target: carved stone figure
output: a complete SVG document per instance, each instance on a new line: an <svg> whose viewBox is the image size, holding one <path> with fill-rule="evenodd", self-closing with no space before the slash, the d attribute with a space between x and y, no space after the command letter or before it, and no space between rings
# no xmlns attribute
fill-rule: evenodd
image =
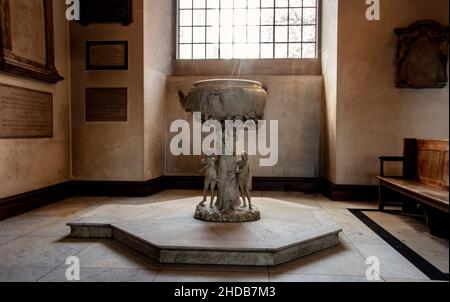
<svg viewBox="0 0 450 302"><path fill-rule="evenodd" d="M247 207L246 197L248 201L248 206L251 211L253 207L251 201L252 180L248 155L245 151L240 158L242 159L238 161L238 180L240 195L243 201L243 208Z"/></svg>
<svg viewBox="0 0 450 302"><path fill-rule="evenodd" d="M217 168L217 162L215 158L211 155L206 155L206 158L202 160L200 172L206 171L205 172L204 188L203 195L203 199L200 205L203 206L207 201L208 191L209 191L211 199L210 203L210 207L213 208L214 206L215 192L218 179Z"/></svg>
<svg viewBox="0 0 450 302"><path fill-rule="evenodd" d="M205 186L203 201L198 205L194 217L200 220L212 222L244 222L260 220L260 212L252 203L250 194L251 186L250 166L247 154L243 154L238 161L233 149L229 151L230 145L225 142L226 135L218 135L218 140L222 142L222 150L226 150L225 155L220 155L214 161L207 156L203 164L203 171L206 171ZM202 121L212 119L217 121L223 126L227 120L235 121L239 120L243 122L252 121L256 123L264 117L264 109L267 99L267 90L261 83L248 80L219 79L196 82L187 95L179 91L180 103L187 113L202 112ZM205 206L208 190L211 190L211 202L210 207ZM236 141L236 133L234 129L230 136ZM215 189L217 185L217 198L214 205ZM245 200L242 208L241 196Z"/></svg>
<svg viewBox="0 0 450 302"><path fill-rule="evenodd" d="M401 28L394 30L398 38L398 46L396 63L397 65L397 76L396 85L400 88L444 88L447 84L448 80L447 71L449 36L449 27L440 24L434 21L419 21L406 28Z"/></svg>

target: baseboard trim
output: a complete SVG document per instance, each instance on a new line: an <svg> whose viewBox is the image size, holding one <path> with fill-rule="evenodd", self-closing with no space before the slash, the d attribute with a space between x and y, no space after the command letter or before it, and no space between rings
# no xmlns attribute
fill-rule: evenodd
<svg viewBox="0 0 450 302"><path fill-rule="evenodd" d="M157 193L166 189L165 177L161 177L143 182L137 181L72 181L70 183L73 196L96 196L119 197L146 197Z"/></svg>
<svg viewBox="0 0 450 302"><path fill-rule="evenodd" d="M253 191L277 191L296 192L315 193L320 191L320 180L317 178L304 178L282 177L253 177Z"/></svg>
<svg viewBox="0 0 450 302"><path fill-rule="evenodd" d="M362 185L341 185L335 184L330 181L326 179L321 179L321 193L328 198L333 201L377 201L378 197L378 186Z"/></svg>
<svg viewBox="0 0 450 302"><path fill-rule="evenodd" d="M5 219L25 213L69 197L72 195L72 191L70 187L70 182L66 182L59 184L36 190L29 192L6 198L0 200L0 221Z"/></svg>
<svg viewBox="0 0 450 302"><path fill-rule="evenodd" d="M11 197L0 200L0 221L38 208L72 196L100 196L143 197L150 196L166 189L199 190L203 189L204 176L165 176L144 182L122 181L71 181ZM253 191L286 191L296 192L315 193L319 192L334 201L373 201L377 200L378 190L377 186L336 185L327 180L316 178L261 177L253 177Z"/></svg>

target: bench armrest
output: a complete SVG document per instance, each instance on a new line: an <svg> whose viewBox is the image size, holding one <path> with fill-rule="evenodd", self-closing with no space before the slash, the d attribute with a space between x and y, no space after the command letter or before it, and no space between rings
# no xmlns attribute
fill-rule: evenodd
<svg viewBox="0 0 450 302"><path fill-rule="evenodd" d="M384 157L379 157L380 163L380 176L382 177L386 176L384 174L384 163L387 162L403 162L405 161L405 157L395 156L382 156Z"/></svg>

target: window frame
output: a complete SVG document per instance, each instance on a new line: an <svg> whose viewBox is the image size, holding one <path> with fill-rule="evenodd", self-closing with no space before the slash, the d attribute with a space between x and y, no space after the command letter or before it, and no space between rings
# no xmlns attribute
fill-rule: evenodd
<svg viewBox="0 0 450 302"><path fill-rule="evenodd" d="M207 43L206 37L207 33L206 28L209 26L198 26L205 28L205 43L184 43L189 45L204 44L205 46L209 44L219 44L219 49L218 58L209 59L205 50L205 58L199 59L180 59L180 44L180 31L180 0L174 0L175 10L175 46L175 69L182 69L187 66L191 65L190 70L194 64L201 64L204 62L213 62L234 61L247 62L266 61L266 66L268 61L273 61L278 62L283 61L293 61L297 64L301 64L301 62L307 62L309 66L312 61L319 65L321 61L321 39L322 35L321 31L322 15L322 0L317 0L316 9L316 24L312 24L311 26L315 26L316 32L316 41L310 43L315 45L315 58L289 58L288 54L286 58L275 58L275 48L277 44L287 44L287 54L289 51L289 44L308 44L308 42L289 42L289 26L290 28L289 19L287 25L276 25L275 16L276 5L272 8L274 12L274 19L272 25L266 25L273 27L273 42L261 42L261 28L263 25L258 25L260 29L260 38L258 43L253 43L259 45L259 54L260 58L220 58L220 40L216 43ZM287 31L288 37L286 42L275 42L275 30L276 26L287 27ZM261 44L273 44L273 58L261 58ZM187 27L192 27L192 37L193 35L193 28L197 26L193 25ZM234 42L221 44L240 44ZM208 7L202 10L207 11ZM222 7L219 6L219 12ZM191 64L187 63L189 62L194 62ZM303 25L300 25L303 29ZM248 24L245 25L247 28Z"/></svg>

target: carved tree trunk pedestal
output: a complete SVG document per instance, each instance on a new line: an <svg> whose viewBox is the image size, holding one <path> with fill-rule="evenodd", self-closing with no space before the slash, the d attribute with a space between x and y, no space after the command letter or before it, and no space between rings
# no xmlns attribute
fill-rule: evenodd
<svg viewBox="0 0 450 302"><path fill-rule="evenodd" d="M264 117L264 110L267 99L267 92L261 83L248 80L217 79L197 82L187 95L179 91L181 106L188 112L201 112L203 120L215 120L224 125L225 121L254 121L255 125ZM211 208L209 202L202 202L197 207L194 217L199 220L213 222L246 222L259 220L261 216L259 210L251 205L250 197L251 185L251 178L250 173L245 174L238 171L238 162L235 155L219 155L218 159L217 172L217 199ZM239 180L246 185L245 192L240 192ZM224 149L230 146L224 142L226 137L222 136ZM247 202L241 201L240 194L245 195ZM233 154L235 150L227 150L226 154ZM235 146L236 138L235 133L233 133L234 144ZM246 164L248 169L248 157L246 157Z"/></svg>

